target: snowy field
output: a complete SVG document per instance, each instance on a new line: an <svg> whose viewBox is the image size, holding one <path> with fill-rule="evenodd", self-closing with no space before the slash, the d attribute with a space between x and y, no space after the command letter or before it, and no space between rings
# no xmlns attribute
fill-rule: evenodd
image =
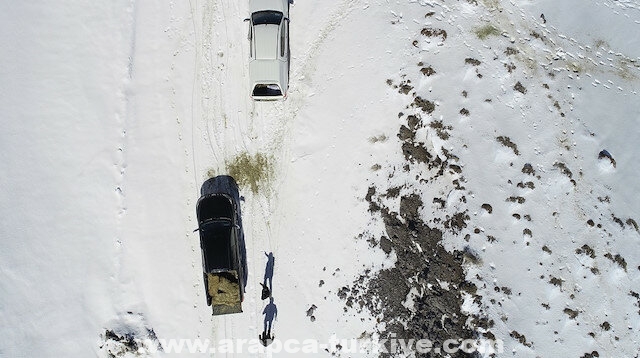
<svg viewBox="0 0 640 358"><path fill-rule="evenodd" d="M638 357L640 353L640 183L636 178L640 162L640 0L295 0L291 7L291 86L285 102L257 103L249 98L247 23L248 1L228 0L151 1L117 0L91 3L6 1L0 5L0 110L2 115L0 200L0 357L162 357L167 356L246 357L314 355L348 357L445 357L449 338L450 357ZM242 315L212 316L205 297L195 207L203 181L220 174L233 174L240 184L249 273ZM265 253L274 254L273 301L279 311L272 328L276 339L267 351L258 349L268 301L259 299L267 260ZM499 341L496 352L459 348L461 339ZM383 353L392 339L412 340L412 348ZM432 340L433 350L420 356L415 341ZM365 344L382 340L388 345L377 350Z"/></svg>

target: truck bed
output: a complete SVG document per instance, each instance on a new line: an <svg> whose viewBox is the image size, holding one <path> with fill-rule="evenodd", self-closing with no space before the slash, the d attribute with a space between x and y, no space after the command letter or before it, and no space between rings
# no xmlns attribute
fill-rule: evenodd
<svg viewBox="0 0 640 358"><path fill-rule="evenodd" d="M213 310L213 314L216 315L242 312L242 306L241 308L242 299L240 293L240 289L238 275L236 271L223 271L225 272L207 273L207 292L211 299L211 305Z"/></svg>

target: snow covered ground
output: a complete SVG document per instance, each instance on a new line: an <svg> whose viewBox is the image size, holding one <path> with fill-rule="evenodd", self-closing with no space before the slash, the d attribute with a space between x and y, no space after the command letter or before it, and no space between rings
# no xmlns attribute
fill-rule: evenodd
<svg viewBox="0 0 640 358"><path fill-rule="evenodd" d="M302 352L249 351L264 328L260 290L269 251L275 255L273 302L279 313L273 329L278 343L316 340L320 356L377 357L375 350L354 351L328 343L333 339L434 339L493 339L503 341L502 357L637 357L640 352L640 217L637 140L640 136L640 3L636 0L509 0L353 0L295 1L291 8L291 87L286 102L253 103L247 89L247 2L231 0L150 1L121 0L95 4L6 2L0 6L0 43L1 177L0 312L0 357L266 356L296 355ZM202 183L211 176L232 173L241 184L243 221L247 245L249 276L243 314L212 317L204 295L195 208ZM181 352L155 351L136 340L183 343ZM226 339L245 340L242 352L209 351ZM409 349L392 356L411 356Z"/></svg>

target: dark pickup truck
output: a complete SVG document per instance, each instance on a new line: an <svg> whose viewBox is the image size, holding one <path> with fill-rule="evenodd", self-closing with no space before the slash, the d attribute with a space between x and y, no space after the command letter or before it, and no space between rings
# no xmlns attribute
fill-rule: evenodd
<svg viewBox="0 0 640 358"><path fill-rule="evenodd" d="M201 191L201 196L197 204L197 210L198 228L202 253L204 281L208 306L212 306L213 315L229 314L242 312L242 304L247 277L246 258L246 249L242 227L239 192L235 180L229 176L217 176L206 181L203 185Z"/></svg>

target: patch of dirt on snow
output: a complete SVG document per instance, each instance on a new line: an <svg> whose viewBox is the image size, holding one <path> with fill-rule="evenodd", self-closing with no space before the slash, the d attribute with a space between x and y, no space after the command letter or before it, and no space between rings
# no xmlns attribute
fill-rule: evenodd
<svg viewBox="0 0 640 358"><path fill-rule="evenodd" d="M499 136L495 138L500 144L513 150L514 154L518 155L520 154L517 145L513 142L512 142L510 138L505 136Z"/></svg>
<svg viewBox="0 0 640 358"><path fill-rule="evenodd" d="M343 287L337 295L345 301L346 308L369 311L382 324L378 326L378 334L381 339L430 339L434 347L442 347L445 341L452 338L475 339L481 336L494 337L489 330L495 323L485 318L463 312L462 307L466 297L472 297L476 303L482 299L476 295L477 287L466 279L465 265L481 263L481 259L467 247L459 250L448 251L442 244L444 230L456 234L466 227L470 218L467 210L456 210L442 219L426 222L421 213L425 204L419 190L420 185L444 179L454 190L463 190L462 168L458 163L458 157L446 150L439 154L419 139L418 130L424 130L422 123L430 123L427 129L435 132L452 129L430 118L435 106L425 110L421 104L433 102L414 96L413 105L417 114L399 114L408 121L399 127L397 137L405 159L404 167L407 171L412 167L425 175L421 180L417 175L414 184L405 185L402 191L392 186L383 190L373 186L369 187L365 197L372 215L381 219L384 225L384 234L373 240L386 255L395 254L397 259L394 267L384 268L376 273L367 270L348 287ZM392 209L386 204L388 198L399 198L399 209ZM471 357L475 355L459 351L450 357ZM380 357L395 357L397 352L381 352ZM433 352L416 356L432 357ZM443 177L447 173L451 177Z"/></svg>
<svg viewBox="0 0 640 358"><path fill-rule="evenodd" d="M225 163L227 171L231 176L235 178L238 183L241 187L248 187L255 195L261 189L265 189L273 175L273 163L274 161L272 157L261 153L257 153L252 155L246 152L242 152L231 160Z"/></svg>
<svg viewBox="0 0 640 358"><path fill-rule="evenodd" d="M470 280L484 280L477 275L467 279L468 269L484 264L481 255L469 247L471 235L485 236L487 241L494 243L499 242L498 238L486 234L476 225L471 225L474 210L467 207L467 196L472 195L465 187L464 166L454 151L458 139L449 115L451 108L456 108L460 116L471 118L471 112L466 104L470 95L467 89L457 88L456 94L462 93L463 102L453 102L448 96L444 99L426 90L420 85L425 77L433 76L429 81L438 80L445 73L436 65L419 62L400 73L397 80L387 80L387 84L400 96L405 98L405 103L398 115L397 134L387 139L396 143L402 152L396 164L381 160L375 169L377 178L393 178L400 170L404 175L400 191L397 183L371 185L363 194L373 221L382 223L384 230L379 234L367 237L372 249L379 250L395 261L394 267L384 266L378 271L368 268L350 284L341 288L337 296L345 302L345 311L352 310L368 312L378 323L374 332L364 332L363 335L382 339L429 339L434 347L442 347L447 339L497 339L493 332L496 323L487 317L486 303L478 293L480 289ZM447 29L452 33L453 28L423 27L413 45L420 50L419 44L426 46L447 46ZM460 66L473 67L478 78L484 77L477 71L486 63L485 58L461 57ZM477 37L483 40L502 34L496 26L489 24L475 30ZM518 146L507 136L496 134L495 141L517 156L521 155ZM438 351L426 352L380 352L380 357L395 357L402 353L415 353L416 357L444 357ZM533 347L533 342L518 331L512 331L511 337L525 346ZM522 173L539 179L532 164L528 163L522 167ZM520 179L518 188L533 190L536 186L533 181ZM461 350L445 356L454 357L476 357L479 353L466 353ZM505 201L524 205L526 200L524 196L511 196ZM493 206L487 203L481 206L486 215L498 215ZM534 238L532 229L524 226L522 232L528 243ZM518 81L513 87L515 91L526 94L528 89ZM512 295L512 288L504 286L497 289L508 297ZM513 218L531 220L530 214L513 213ZM508 48L505 53L515 58L519 53L518 48ZM555 279L552 284L562 285L562 279ZM545 245L542 251L551 254L551 249ZM436 191L424 190L426 186L440 189ZM388 341L384 347L390 349ZM500 5L492 0L490 4ZM520 206L509 205L515 209Z"/></svg>
<svg viewBox="0 0 640 358"><path fill-rule="evenodd" d="M419 212L423 205L422 199L416 193L401 197L399 213L393 212L388 208L375 202L375 195L367 196L371 206L377 208L383 220L388 238L384 237L386 252L394 251L397 257L397 262L395 267L382 270L373 277L360 277L349 291L357 294L344 297L349 302L360 302L360 309L366 309L376 316L381 316L386 325L383 331L379 332L381 337L393 337L411 339L429 338L435 346L442 346L443 342L452 337L474 338L478 334L466 326L468 319L479 319L479 317L471 317L461 310L464 293L475 294L476 286L466 281L462 262L470 256L462 251L449 252L441 244L443 234L441 230L428 226L421 218ZM407 308L404 304L412 287L419 293L411 297L413 309ZM459 353L453 357L474 356L466 353ZM395 355L383 353L380 357L391 357Z"/></svg>

